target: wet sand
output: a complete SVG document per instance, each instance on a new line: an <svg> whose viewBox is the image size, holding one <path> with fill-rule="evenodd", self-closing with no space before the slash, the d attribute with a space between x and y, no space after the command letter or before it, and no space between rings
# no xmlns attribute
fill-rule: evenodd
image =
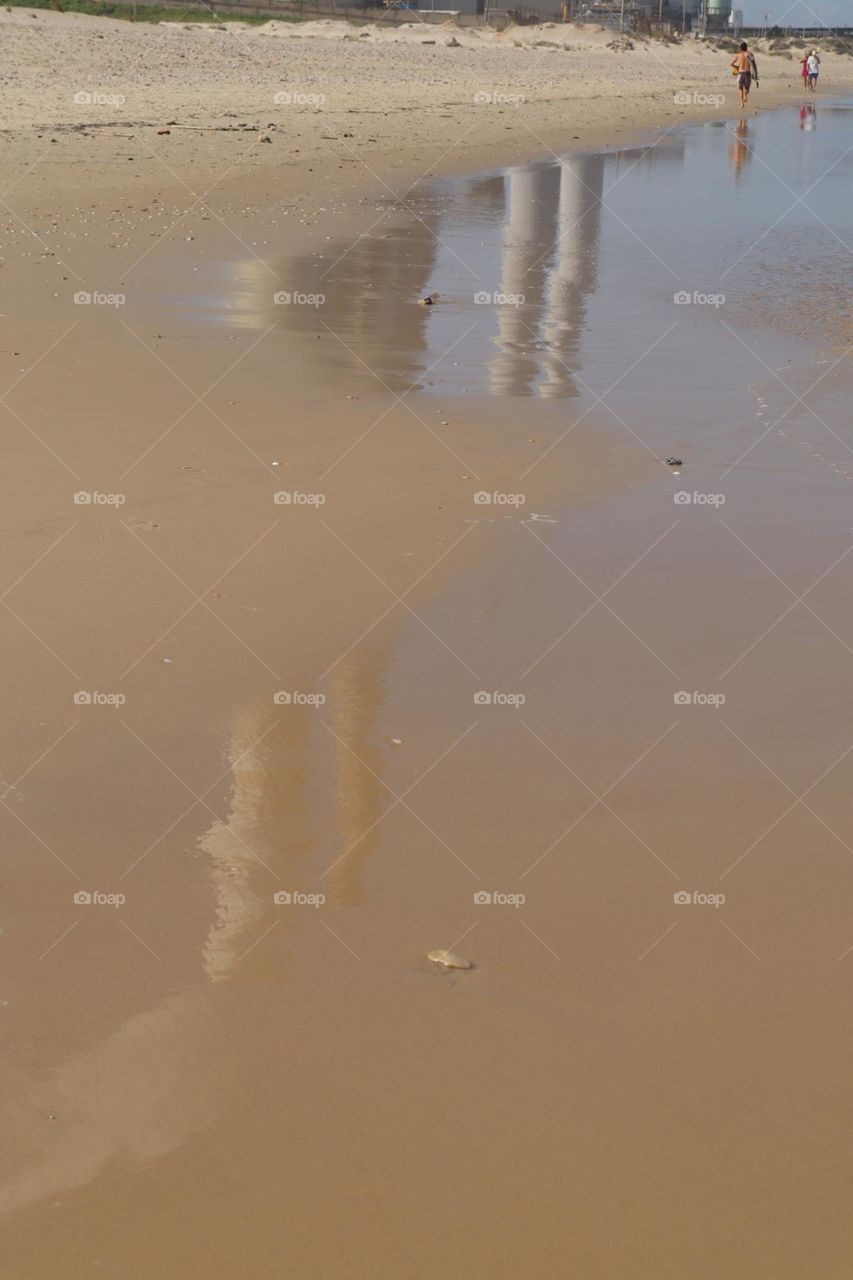
<svg viewBox="0 0 853 1280"><path fill-rule="evenodd" d="M849 1269L845 1002L851 979L848 671L853 637L848 585L850 447L839 411L849 388L842 329L756 334L767 314L725 313L768 364L787 357L786 379L836 434L784 395L772 373L692 311L657 364L640 358L659 333L662 302L637 279L620 303L609 275L634 259L612 246L616 218L538 282L532 246L570 188L547 173L418 193L414 213L388 207L382 188L289 232L261 177L227 211L241 244L210 214L158 242L137 274L154 202L60 219L54 261L9 252L3 274L16 307L5 349L7 453L5 647L9 672L2 822L7 853L4 928L4 1264L12 1280L84 1275L429 1276L449 1266L478 1277L835 1277ZM471 288L447 263L477 227L510 274L483 273L493 290L523 271L542 342L503 309L466 334ZM707 154L737 182L761 171L762 132L751 168L734 133ZM331 302L306 318L269 300L324 279ZM75 288L125 289L122 307L69 304ZM424 957L449 946L474 960L473 971L442 974ZM452 277L434 309L417 305L442 269ZM649 189L685 181L661 156ZM629 199L641 217L648 169L639 165ZM674 504L676 484L726 502ZM121 495L124 503L73 503L76 492ZM522 503L476 503L473 495L523 493ZM120 904L73 902L78 893L124 895ZM676 449L685 465L675 480L661 460Z"/></svg>

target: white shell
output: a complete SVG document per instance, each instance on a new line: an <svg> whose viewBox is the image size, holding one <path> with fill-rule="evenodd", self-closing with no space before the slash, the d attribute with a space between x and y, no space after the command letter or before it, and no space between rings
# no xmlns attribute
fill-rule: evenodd
<svg viewBox="0 0 853 1280"><path fill-rule="evenodd" d="M473 967L472 962L448 950L434 950L427 954L429 960L446 968L461 969L469 969Z"/></svg>

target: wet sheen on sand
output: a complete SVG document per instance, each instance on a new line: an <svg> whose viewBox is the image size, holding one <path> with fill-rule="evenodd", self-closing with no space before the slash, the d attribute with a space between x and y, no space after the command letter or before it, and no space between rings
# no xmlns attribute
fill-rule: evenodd
<svg viewBox="0 0 853 1280"><path fill-rule="evenodd" d="M193 357L223 329L276 330L228 386L247 440L278 468L261 472L227 433L192 417L130 479L127 518L155 525L132 535L99 510L12 598L74 672L70 675L8 621L11 661L29 695L11 705L25 770L77 714L77 726L6 799L11 950L3 1015L27 1050L23 1067L5 1066L4 1230L10 1280L84 1276L430 1278L445 1270L485 1278L798 1280L847 1274L853 1254L847 1196L850 1034L843 1017L853 979L850 668L853 651L850 381L838 295L848 271L849 111L822 106L804 129L798 110L664 138L656 148L585 155L424 187L373 236L330 244L281 270L291 292L325 293L323 307L276 303L256 264L154 286L140 313L161 310ZM66 476L39 509L12 580L67 523ZM128 698L120 713L70 701L104 673ZM123 889L123 908L75 907L74 891ZM442 949L472 960L475 972L438 974L426 957ZM324 492L324 506L273 505L274 490ZM103 452L118 448L113 420L82 423ZM71 402L62 445L72 453L84 437ZM129 409L127 430L148 441L153 427ZM170 393L152 382L146 403L168 412ZM210 604L197 610L163 561ZM85 367L86 347L69 344L69 369ZM416 381L415 415L394 400ZM168 293L190 300L176 323Z"/></svg>

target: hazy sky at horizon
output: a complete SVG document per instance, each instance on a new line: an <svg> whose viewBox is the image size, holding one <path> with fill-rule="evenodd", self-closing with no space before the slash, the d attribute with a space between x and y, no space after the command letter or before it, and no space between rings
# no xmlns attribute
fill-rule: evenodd
<svg viewBox="0 0 853 1280"><path fill-rule="evenodd" d="M745 23L749 25L763 24L765 12L770 14L769 24L783 26L853 26L853 0L782 0L767 0L766 4L758 0L744 0L740 3L734 0L734 7L743 9Z"/></svg>

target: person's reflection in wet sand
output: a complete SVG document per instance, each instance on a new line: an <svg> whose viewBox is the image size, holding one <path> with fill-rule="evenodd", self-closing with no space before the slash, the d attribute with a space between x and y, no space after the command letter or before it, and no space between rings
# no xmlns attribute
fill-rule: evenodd
<svg viewBox="0 0 853 1280"><path fill-rule="evenodd" d="M225 822L214 822L199 844L211 860L211 876L217 898L216 921L209 931L204 949L205 970L212 981L227 979L264 920L277 887L320 889L319 878L325 869L318 857L318 841L312 829L307 795L312 747L319 752L325 736L320 718L331 719L336 753L335 813L343 847L321 887L330 902L351 907L362 899L358 873L379 842L376 824L381 815L383 755L372 739L381 708L387 659L374 649L354 649L339 662L331 677L331 697L322 710L298 705L256 707L235 725L230 750L233 783L229 814Z"/></svg>
<svg viewBox="0 0 853 1280"><path fill-rule="evenodd" d="M319 854L308 801L313 752L325 737L316 708L295 705L279 706L264 700L236 719L228 749L232 780L227 817L215 820L198 842L208 860L216 907L201 951L205 980L134 1014L96 1044L77 1050L38 1077L7 1072L0 1113L5 1135L0 1183L0 1214L8 1214L93 1181L115 1159L149 1163L176 1149L192 1134L214 1123L239 1074L239 1051L230 1038L222 1004L227 980L234 977L276 910L272 894L281 886L320 885L324 863ZM364 649L348 654L335 671L336 815L344 852L325 880L330 900L349 907L361 901L360 876L379 839L375 827L381 815L383 754L372 742L381 705L387 659L377 651Z"/></svg>
<svg viewBox="0 0 853 1280"><path fill-rule="evenodd" d="M816 128L817 118L817 114L815 105L811 103L804 103L801 108L800 113L800 129L806 131L811 131Z"/></svg>
<svg viewBox="0 0 853 1280"><path fill-rule="evenodd" d="M244 954L264 931L263 913L270 911L277 878L300 866L313 846L304 802L312 708L274 705L266 700L236 720L227 752L233 777L227 817L215 820L198 845L207 856L217 906L201 952L206 980L133 1015L95 1045L77 1050L39 1078L7 1079L0 1110L6 1137L0 1181L0 1213L9 1213L94 1180L112 1160L152 1161L179 1147L190 1134L214 1122L237 1070L237 1059L223 1029L227 1022L209 984L220 984L235 973ZM57 1124L46 1124L45 1118L55 1113Z"/></svg>
<svg viewBox="0 0 853 1280"><path fill-rule="evenodd" d="M229 752L233 780L229 811L225 821L215 821L198 843L210 860L211 876L217 900L216 919L208 934L203 953L205 971L212 982L228 979L251 931L269 909L273 892L292 876L294 888L314 843L309 827L306 791L312 728L318 713L308 705L269 705L265 703L244 714L234 725Z"/></svg>
<svg viewBox="0 0 853 1280"><path fill-rule="evenodd" d="M751 156L751 151L748 141L749 130L746 120L741 118L733 131L732 140L729 150L729 156L736 184L740 179L744 168Z"/></svg>
<svg viewBox="0 0 853 1280"><path fill-rule="evenodd" d="M223 1042L223 1018L207 982L170 996L153 1008L134 1014L98 1044L76 1051L37 1081L22 1076L14 1088L8 1080L1 1111L6 1135L0 1197L0 1212L7 1213L90 1182L115 1158L150 1162L177 1148L190 1134L212 1123L235 1075L237 1059ZM262 929L265 910L271 909L276 877L300 865L312 846L304 800L311 708L264 704L237 719L229 745L232 785L227 818L215 821L198 843L208 857L217 906L202 951L204 971L208 981L218 984L233 975L242 956ZM56 1113L57 1124L45 1124L45 1117Z"/></svg>
<svg viewBox="0 0 853 1280"><path fill-rule="evenodd" d="M352 652L339 664L334 673L334 702L337 714L334 728L337 739L337 772L336 815L343 848L324 879L331 902L350 907L361 901L363 891L359 874L377 846L380 835L377 825L383 809L383 795L390 804L394 800L380 782L384 769L384 755L375 742L375 730L382 704L384 681L388 664L386 656L374 650L364 648Z"/></svg>

